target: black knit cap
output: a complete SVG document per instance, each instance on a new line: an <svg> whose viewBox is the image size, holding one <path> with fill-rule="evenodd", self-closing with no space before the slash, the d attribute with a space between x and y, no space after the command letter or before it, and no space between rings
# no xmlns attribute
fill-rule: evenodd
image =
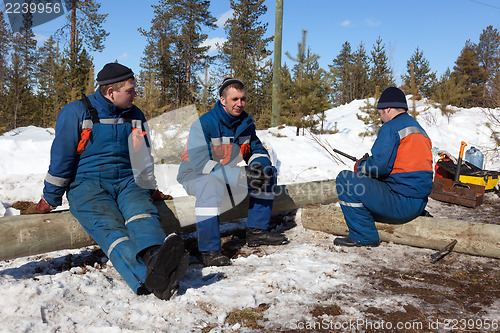
<svg viewBox="0 0 500 333"><path fill-rule="evenodd" d="M402 108L408 111L408 107L405 95L403 91L396 87L389 87L383 91L377 104L377 109L396 108Z"/></svg>
<svg viewBox="0 0 500 333"><path fill-rule="evenodd" d="M129 68L125 66L118 63L107 63L103 68L97 75L97 83L101 86L118 82L126 80L133 77L134 75L133 71Z"/></svg>
<svg viewBox="0 0 500 333"><path fill-rule="evenodd" d="M222 96L222 93L225 88L230 85L234 83L238 83L242 85L244 88L244 85L240 80L229 77L226 78L225 77L219 87L219 96Z"/></svg>

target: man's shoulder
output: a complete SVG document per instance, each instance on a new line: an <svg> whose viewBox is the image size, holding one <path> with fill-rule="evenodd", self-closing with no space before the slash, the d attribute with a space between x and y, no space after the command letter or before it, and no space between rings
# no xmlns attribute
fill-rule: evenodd
<svg viewBox="0 0 500 333"><path fill-rule="evenodd" d="M86 111L86 108L84 104L81 100L75 100L65 105L61 110L59 114L59 118L61 116L67 117L71 115L79 117L80 116Z"/></svg>

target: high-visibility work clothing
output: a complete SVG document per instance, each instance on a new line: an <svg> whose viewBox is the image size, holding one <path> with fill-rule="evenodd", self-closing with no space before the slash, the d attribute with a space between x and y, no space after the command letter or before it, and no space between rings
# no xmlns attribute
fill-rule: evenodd
<svg viewBox="0 0 500 333"><path fill-rule="evenodd" d="M349 229L349 238L364 244L374 243L379 241L378 233L374 223L375 219L395 223L403 223L413 219L424 211L432 186L433 177L432 164L431 141L425 131L412 116L406 113L402 113L386 123L379 130L377 138L371 150L372 155L366 159L361 160L357 165L358 173L343 171L337 176L336 185L340 204Z"/></svg>
<svg viewBox="0 0 500 333"><path fill-rule="evenodd" d="M138 254L142 250L162 243L166 235L160 223L160 218L156 207L151 200L151 189L155 184L152 159L147 148L147 129L143 113L135 106L127 110L119 110L98 91L88 97L97 114L96 119L92 119L85 105L80 101L70 103L61 110L56 123L56 135L51 148L51 161L48 173L45 179L44 198L53 206L60 205L66 190L71 212L87 232L98 244L133 291L137 293L144 282L146 274L146 266ZM141 165L142 170L136 170L135 165ZM142 182L146 177L151 183Z"/></svg>
<svg viewBox="0 0 500 333"><path fill-rule="evenodd" d="M273 186L276 182L276 174L267 151L257 136L253 119L244 111L237 119L229 116L219 101L212 110L201 116L191 127L179 170L177 179L184 187L189 195L196 196L196 221L199 251L212 251L221 249L219 222L219 217L222 212L233 207L243 200L248 195L248 189L242 168L237 165L244 160L248 166L258 162L272 178L271 183L267 188L260 192L250 192L250 204L246 227L268 230L274 197L272 190Z"/></svg>

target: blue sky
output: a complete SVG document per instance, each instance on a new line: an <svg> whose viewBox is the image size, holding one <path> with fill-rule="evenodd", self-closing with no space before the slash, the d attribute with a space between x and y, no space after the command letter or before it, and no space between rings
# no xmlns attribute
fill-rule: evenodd
<svg viewBox="0 0 500 333"><path fill-rule="evenodd" d="M380 35L385 46L397 79L406 72L406 63L417 47L422 50L432 69L441 75L448 67L452 68L467 39L477 43L482 30L491 25L500 31L500 0L424 0L416 1L386 0L382 1L364 0L284 0L283 49L282 62L293 63L284 53L288 52L295 56L302 34L302 30L308 30L307 43L312 52L320 55L320 64L325 70L339 53L343 43L348 40L355 51L362 41L368 53L377 39ZM154 12L151 5L156 4L158 0L103 0L101 8L103 13L109 13L104 27L110 33L104 52L92 54L97 72L105 63L116 60L138 71L146 40L137 30L140 26L148 31ZM230 14L229 0L211 0L211 14L221 21ZM55 31L62 21L58 19L33 29L41 41ZM262 22L268 22L268 35L274 35L274 22L275 0L265 0L269 12L262 17ZM225 33L222 27L208 32L210 42L225 39Z"/></svg>

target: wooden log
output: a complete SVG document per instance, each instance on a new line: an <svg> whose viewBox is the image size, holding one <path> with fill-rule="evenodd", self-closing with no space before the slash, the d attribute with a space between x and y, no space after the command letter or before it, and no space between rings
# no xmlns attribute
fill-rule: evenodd
<svg viewBox="0 0 500 333"><path fill-rule="evenodd" d="M419 217L405 224L375 223L382 241L433 249L441 249L455 239L457 243L453 251L474 255L496 258L500 258L500 225L448 219L425 217ZM302 223L305 228L343 236L348 235L348 229L341 209L332 205L327 206L308 206L303 208L301 212Z"/></svg>
<svg viewBox="0 0 500 333"><path fill-rule="evenodd" d="M78 248L95 244L91 237L85 232L68 210L52 212L48 214L12 216L0 218L0 260L6 260L19 257L66 249ZM297 209L306 205L315 204L327 204L337 201L335 186L335 180L276 186L273 212L283 212ZM155 202L162 219L161 223L167 233L175 232L182 233L193 231L195 227L194 197L179 197L172 200ZM226 221L246 217L248 210L248 197L242 203L221 215L221 220Z"/></svg>

